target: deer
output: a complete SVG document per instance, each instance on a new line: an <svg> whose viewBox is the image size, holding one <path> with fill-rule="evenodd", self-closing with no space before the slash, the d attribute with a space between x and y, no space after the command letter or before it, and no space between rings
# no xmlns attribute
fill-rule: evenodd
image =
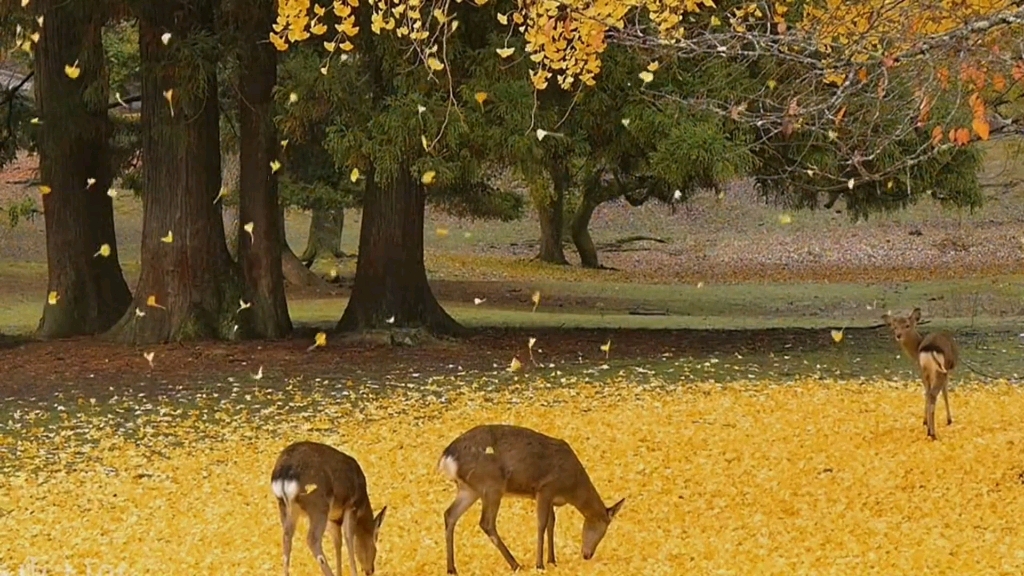
<svg viewBox="0 0 1024 576"><path fill-rule="evenodd" d="M947 332L933 332L922 336L917 329L917 324L921 318L921 309L916 307L908 316L895 316L888 312L881 317L892 330L896 340L908 357L919 365L924 386L925 404L924 424L929 438L935 441L935 409L939 393L941 392L947 416L947 426L953 423L949 402L947 386L950 374L959 363L959 347L952 335Z"/></svg>
<svg viewBox="0 0 1024 576"><path fill-rule="evenodd" d="M444 513L446 540L447 574L457 574L454 555L454 533L457 522L478 499L482 501L482 509L479 525L514 572L522 568L497 533L496 522L501 500L506 495L531 499L536 501L537 530L536 568L544 570L544 536L547 535L547 563L556 565L554 546L555 508L569 503L584 516L582 535L582 558L587 561L593 557L611 522L623 507L625 497L607 508L576 454L567 442L524 427L498 424L487 424L474 427L453 440L444 450L438 463L439 472L456 484L457 492L454 500Z"/></svg>
<svg viewBox="0 0 1024 576"><path fill-rule="evenodd" d="M283 557L284 575L288 576L293 536L299 515L304 514L308 519L307 545L314 556L324 576L334 576L323 553L322 542L325 531L329 530L334 545L336 566L339 576L342 572L341 538L344 533L352 576L357 575L356 562L357 557L365 575L372 576L375 570L376 546L381 525L387 509L385 505L375 517L367 491L367 482L361 467L354 458L326 444L301 440L288 446L278 456L271 475L271 489L277 500L283 531Z"/></svg>

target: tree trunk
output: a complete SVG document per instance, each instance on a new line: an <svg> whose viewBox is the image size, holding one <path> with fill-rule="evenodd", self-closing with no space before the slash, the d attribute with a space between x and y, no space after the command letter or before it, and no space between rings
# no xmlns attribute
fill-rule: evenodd
<svg viewBox="0 0 1024 576"><path fill-rule="evenodd" d="M171 60L178 53L163 44L160 36L169 31L178 42L188 42L190 34L214 32L214 0L197 0L193 2L172 1L144 3L139 12L142 71L143 227L141 269L133 306L109 334L118 341L141 344L207 337L229 338L235 335L241 288L225 242L224 227L219 204L214 204L221 182L218 93L213 53L206 56L204 87L185 84L198 73L193 62ZM170 104L164 91L174 88ZM174 233L170 243L163 240L169 232Z"/></svg>
<svg viewBox="0 0 1024 576"><path fill-rule="evenodd" d="M553 197L546 202L542 200L537 202L537 207L541 231L540 246L537 258L541 261L554 264L564 265L568 264L564 251L562 241L564 229L564 218L565 196L571 182L571 177L566 167L562 164L555 162L549 170L553 186Z"/></svg>
<svg viewBox="0 0 1024 576"><path fill-rule="evenodd" d="M355 279L349 302L337 326L339 331L356 331L391 327L422 328L435 335L459 334L463 329L440 305L433 294L427 279L424 261L424 221L426 192L424 186L414 179L406 167L402 167L394 182L377 183L372 167L367 173Z"/></svg>
<svg viewBox="0 0 1024 576"><path fill-rule="evenodd" d="M312 287L321 291L330 291L331 287L327 282L309 269L302 263L287 242L285 226L285 210L282 206L279 210L279 236L281 240L281 263L284 280L289 285L296 287Z"/></svg>
<svg viewBox="0 0 1024 576"><path fill-rule="evenodd" d="M571 222L571 237L580 257L582 268L600 268L599 260L597 251L589 231L589 224L594 212L602 201L598 196L597 189L588 185L584 190L582 198Z"/></svg>
<svg viewBox="0 0 1024 576"><path fill-rule="evenodd" d="M291 332L292 326L286 301L282 265L282 243L276 174L272 174L270 163L277 155L278 146L273 116L272 91L277 79L277 50L266 41L276 14L274 0L257 0L246 12L239 15L240 32L243 38L239 58L240 175L239 196L238 260L242 268L245 298L252 304L245 322L255 335L265 338L280 338ZM252 223L252 234L244 228Z"/></svg>
<svg viewBox="0 0 1024 576"><path fill-rule="evenodd" d="M109 125L106 102L107 89L101 33L104 17L97 9L57 0L40 0L36 11L45 17L47 25L35 49L35 80L36 100L42 124L38 127L41 182L52 190L42 198L45 221L48 271L48 292L56 297L56 304L45 304L37 333L42 339L105 332L124 314L132 299L119 263L111 198L106 194L112 182L112 170L108 143ZM69 78L64 67L77 61L80 74L76 79ZM94 256L104 244L109 246L109 256Z"/></svg>
<svg viewBox="0 0 1024 576"><path fill-rule="evenodd" d="M318 256L333 255L336 259L345 255L341 250L341 244L344 221L344 209L313 209L306 249L299 258L307 267L311 267Z"/></svg>

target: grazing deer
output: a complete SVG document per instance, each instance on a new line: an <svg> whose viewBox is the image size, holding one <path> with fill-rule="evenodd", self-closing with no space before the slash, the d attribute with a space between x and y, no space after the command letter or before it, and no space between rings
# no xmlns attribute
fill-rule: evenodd
<svg viewBox="0 0 1024 576"><path fill-rule="evenodd" d="M375 517L367 492L366 477L355 459L328 445L304 441L291 444L280 453L271 474L271 489L277 499L283 530L283 551L284 575L288 576L292 541L299 512L305 514L309 521L307 544L319 565L324 576L334 576L321 549L325 530L329 529L334 545L338 574L342 575L341 538L343 530L348 550L351 575L356 576L356 555L366 576L374 574L377 538L386 510L386 505Z"/></svg>
<svg viewBox="0 0 1024 576"><path fill-rule="evenodd" d="M921 308L915 308L908 316L894 316L888 312L881 317L889 325L902 349L912 360L916 360L920 367L924 386L925 406L924 424L927 428L927 433L930 438L935 439L935 410L938 394L942 394L947 416L947 425L952 425L947 386L950 372L957 366L959 353L958 347L952 335L946 332L934 332L922 336L916 328L921 316Z"/></svg>
<svg viewBox="0 0 1024 576"><path fill-rule="evenodd" d="M443 452L438 465L440 472L456 483L458 491L454 501L444 514L446 534L447 574L457 574L454 559L454 532L457 521L478 499L482 501L480 526L514 571L521 567L501 539L495 526L500 503L504 495L535 499L538 520L536 562L537 569L544 569L544 536L547 532L547 563L555 565L554 543L555 507L571 503L584 517L582 536L582 555L587 561L593 556L609 525L624 503L625 498L607 508L577 456L567 442L522 427L507 425L480 425L469 430L454 440Z"/></svg>

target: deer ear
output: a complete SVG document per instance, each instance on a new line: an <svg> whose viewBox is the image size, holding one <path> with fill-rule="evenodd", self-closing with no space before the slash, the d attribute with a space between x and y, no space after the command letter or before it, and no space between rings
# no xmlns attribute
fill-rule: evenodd
<svg viewBox="0 0 1024 576"><path fill-rule="evenodd" d="M624 497L612 506L606 509L606 512L610 521L612 519L617 515L624 503L625 499Z"/></svg>
<svg viewBox="0 0 1024 576"><path fill-rule="evenodd" d="M387 506L384 506L377 515L374 520L375 528L375 532L379 530L381 526L385 516L387 510Z"/></svg>
<svg viewBox="0 0 1024 576"><path fill-rule="evenodd" d="M910 316L910 319L916 323L917 322L921 319L921 317L922 313L920 308L919 307L915 307L912 312Z"/></svg>

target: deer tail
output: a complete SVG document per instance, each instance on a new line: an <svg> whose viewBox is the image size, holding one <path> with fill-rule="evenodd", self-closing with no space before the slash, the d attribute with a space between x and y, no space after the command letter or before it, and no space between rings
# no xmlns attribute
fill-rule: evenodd
<svg viewBox="0 0 1024 576"><path fill-rule="evenodd" d="M941 351L935 350L923 350L919 352L919 362L922 368L926 370L943 373L944 374L948 372L945 366L945 356Z"/></svg>
<svg viewBox="0 0 1024 576"><path fill-rule="evenodd" d="M451 480L456 481L458 480L458 464L453 455L446 452L442 456L438 464L438 471Z"/></svg>
<svg viewBox="0 0 1024 576"><path fill-rule="evenodd" d="M294 501L300 491L300 484L297 470L289 466L282 466L273 470L271 481L271 489L276 498L285 505L285 510L289 512Z"/></svg>

